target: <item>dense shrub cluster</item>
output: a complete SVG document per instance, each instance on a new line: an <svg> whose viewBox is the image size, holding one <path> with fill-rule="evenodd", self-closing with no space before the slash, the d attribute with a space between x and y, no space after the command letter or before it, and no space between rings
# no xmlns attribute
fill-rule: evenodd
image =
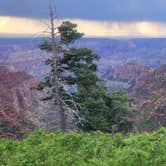
<svg viewBox="0 0 166 166"><path fill-rule="evenodd" d="M108 134L104 134L100 132L86 133L73 133L75 132L64 134L59 132L48 134L42 131L35 132L35 133L25 138L21 141L18 141L2 139L0 141L0 165L3 166L166 166L166 128L162 128L156 132L150 133L145 133L140 135L136 135L130 134L124 138L119 134L113 136Z"/></svg>

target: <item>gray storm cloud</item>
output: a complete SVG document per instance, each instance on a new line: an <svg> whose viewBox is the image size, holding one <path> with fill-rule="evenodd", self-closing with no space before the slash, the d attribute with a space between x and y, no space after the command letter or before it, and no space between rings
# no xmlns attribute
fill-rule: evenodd
<svg viewBox="0 0 166 166"><path fill-rule="evenodd" d="M166 4L166 0L55 0L56 7L58 12L58 16L61 18L71 18L90 19L94 20L121 21L153 21L166 22L166 9L165 11ZM0 15L7 16L13 16L37 18L46 18L48 13L49 0L0 0Z"/></svg>

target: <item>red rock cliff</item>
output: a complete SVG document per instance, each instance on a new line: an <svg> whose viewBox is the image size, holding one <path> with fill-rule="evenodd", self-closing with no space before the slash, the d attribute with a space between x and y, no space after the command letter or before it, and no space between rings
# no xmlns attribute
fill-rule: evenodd
<svg viewBox="0 0 166 166"><path fill-rule="evenodd" d="M33 98L37 96L38 92L30 90L32 89L30 88L38 84L37 83L33 77L24 72L17 72L13 69L8 67L2 66L0 68L0 118L1 122L5 123L6 132L13 133L17 132L13 130L15 130L19 131L21 133L25 133L29 132L33 128L39 125L37 120L33 120L33 115L32 115L35 111L36 107L33 103Z"/></svg>

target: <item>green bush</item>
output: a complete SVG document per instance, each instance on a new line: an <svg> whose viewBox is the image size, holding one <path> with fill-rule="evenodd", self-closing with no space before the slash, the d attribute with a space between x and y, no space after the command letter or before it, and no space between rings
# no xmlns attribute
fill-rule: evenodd
<svg viewBox="0 0 166 166"><path fill-rule="evenodd" d="M3 139L0 140L0 165L3 166L166 166L166 128L162 128L156 132L150 133L146 133L139 135L130 134L124 138L119 134L113 136L108 134L104 134L100 132L86 133L75 133L75 132L63 134L64 133L59 132L48 134L43 131L38 131L20 141L9 140Z"/></svg>

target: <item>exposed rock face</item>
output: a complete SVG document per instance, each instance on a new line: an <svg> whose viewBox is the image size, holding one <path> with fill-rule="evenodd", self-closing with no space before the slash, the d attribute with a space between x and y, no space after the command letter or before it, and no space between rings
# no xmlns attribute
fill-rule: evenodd
<svg viewBox="0 0 166 166"><path fill-rule="evenodd" d="M127 80L136 79L141 75L147 73L149 73L152 69L148 67L143 66L135 63L127 63L126 65L125 63L121 70L116 73L116 77L118 78L118 77L123 80Z"/></svg>
<svg viewBox="0 0 166 166"><path fill-rule="evenodd" d="M142 75L144 75L152 72L153 70L152 68L143 66L138 64L132 63L128 63L123 65L119 68L114 70L114 69L110 67L109 69L105 70L105 71L102 77L105 79L106 83L106 85L110 91L120 90L124 90L128 92L129 92L133 91L138 78Z"/></svg>
<svg viewBox="0 0 166 166"><path fill-rule="evenodd" d="M0 66L0 118L1 122L6 124L8 125L4 125L6 129L5 130L10 133L17 134L17 132L21 133L25 133L30 132L33 128L38 127L42 125L42 115L45 113L41 111L45 108L41 108L41 106L38 102L38 100L37 95L39 98L40 94L40 93L33 90L32 92L31 87L35 86L37 85L37 81L30 75L24 72L17 72L12 68L11 68L4 66Z"/></svg>
<svg viewBox="0 0 166 166"><path fill-rule="evenodd" d="M164 93L166 89L166 65L164 65L150 73L145 73L138 78L136 82L135 91L135 93L133 93L141 98L148 99L151 97L155 97L157 98L161 96L165 96Z"/></svg>
<svg viewBox="0 0 166 166"><path fill-rule="evenodd" d="M131 94L131 97L134 98L134 101L131 106L135 109L137 110L148 119L147 123L145 127L148 128L152 129L153 127L156 128L166 125L166 65L164 65L150 73L146 73L143 75L142 75L137 79L135 88L135 92ZM153 125L152 123L153 121Z"/></svg>

